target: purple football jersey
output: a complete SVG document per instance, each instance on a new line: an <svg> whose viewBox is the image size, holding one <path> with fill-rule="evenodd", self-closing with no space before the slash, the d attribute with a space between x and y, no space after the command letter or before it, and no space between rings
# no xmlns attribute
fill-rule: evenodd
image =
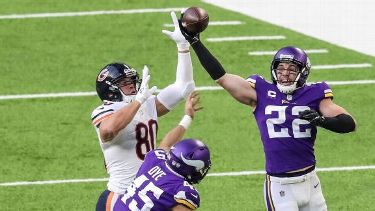
<svg viewBox="0 0 375 211"><path fill-rule="evenodd" d="M276 85L268 82L258 75L252 75L246 80L255 88L257 95L257 105L253 113L257 122L263 144L266 161L266 172L269 174L278 174L303 168L311 165L315 165L314 144L316 136L317 130L316 126L312 125L307 121L298 118L300 112L306 110L319 110L320 101L333 96L332 92L328 85L324 82L304 86L296 90L291 96L280 92Z"/></svg>
<svg viewBox="0 0 375 211"><path fill-rule="evenodd" d="M118 199L114 207L114 211L143 210L150 210L155 211L168 210L179 204L182 204L192 209L199 208L200 200L199 194L195 188L191 185L180 175L173 171L167 166L166 162L167 155L165 151L160 149L156 149L147 153L144 162L140 168L135 179L132 184L127 190L123 197Z"/></svg>

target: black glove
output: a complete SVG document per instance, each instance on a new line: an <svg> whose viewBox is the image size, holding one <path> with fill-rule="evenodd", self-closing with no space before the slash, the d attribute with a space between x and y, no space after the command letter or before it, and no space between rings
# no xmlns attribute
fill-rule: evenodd
<svg viewBox="0 0 375 211"><path fill-rule="evenodd" d="M182 25L181 18L182 20L182 14L181 17L178 21L179 23L179 27L181 31L182 34L188 42L192 45L200 40L200 35L199 33L195 34L189 34Z"/></svg>
<svg viewBox="0 0 375 211"><path fill-rule="evenodd" d="M309 121L312 124L316 126L322 126L324 124L325 120L326 119L317 112L318 111L312 110L306 110L299 113L299 118L305 120Z"/></svg>

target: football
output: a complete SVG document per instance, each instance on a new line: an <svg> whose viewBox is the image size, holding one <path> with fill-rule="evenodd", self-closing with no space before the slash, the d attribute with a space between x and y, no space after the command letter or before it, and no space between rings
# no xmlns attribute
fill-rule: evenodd
<svg viewBox="0 0 375 211"><path fill-rule="evenodd" d="M209 22L209 18L208 14L204 9L197 7L189 7L183 14L181 21L181 23L185 30L190 34L196 34L204 31L207 27Z"/></svg>

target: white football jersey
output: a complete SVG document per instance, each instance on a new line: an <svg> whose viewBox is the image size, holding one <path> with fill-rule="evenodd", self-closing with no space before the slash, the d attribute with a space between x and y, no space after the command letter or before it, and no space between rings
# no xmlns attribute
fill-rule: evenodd
<svg viewBox="0 0 375 211"><path fill-rule="evenodd" d="M95 109L92 114L92 122L96 130L101 148L104 155L105 163L109 179L107 186L109 190L118 194L124 194L126 189L132 182L135 177L137 172L143 161L146 153L151 150L155 149L157 129L158 127L156 105L155 103L156 97L151 95L144 104L142 104L134 118L125 128L121 130L115 138L109 142L103 143L100 137L99 127L101 122L120 109L127 105L125 102L118 102L104 101L102 105Z"/></svg>

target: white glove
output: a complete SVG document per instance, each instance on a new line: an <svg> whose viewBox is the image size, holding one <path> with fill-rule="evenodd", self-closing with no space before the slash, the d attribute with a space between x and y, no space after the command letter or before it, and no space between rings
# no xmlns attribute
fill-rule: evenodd
<svg viewBox="0 0 375 211"><path fill-rule="evenodd" d="M189 43L182 34L180 28L178 20L174 11L172 11L171 14L172 19L174 26L175 27L173 32L166 30L162 30L162 34L163 33L169 37L171 39L175 41L179 50L188 50L190 45Z"/></svg>
<svg viewBox="0 0 375 211"><path fill-rule="evenodd" d="M155 86L154 86L150 89L149 90L148 83L150 79L149 70L147 66L145 65L143 69L143 71L142 82L138 91L136 95L135 100L142 104L156 91L157 87Z"/></svg>

